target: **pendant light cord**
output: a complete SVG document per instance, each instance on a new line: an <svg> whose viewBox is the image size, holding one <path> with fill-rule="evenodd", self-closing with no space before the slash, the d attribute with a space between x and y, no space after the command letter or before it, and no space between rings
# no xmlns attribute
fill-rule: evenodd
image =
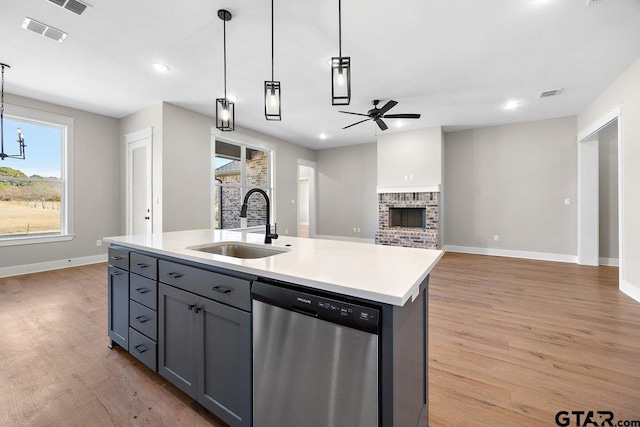
<svg viewBox="0 0 640 427"><path fill-rule="evenodd" d="M271 43L271 49L272 69L272 81L275 81L274 76L274 0L271 0L271 34L272 38Z"/></svg>
<svg viewBox="0 0 640 427"><path fill-rule="evenodd" d="M339 57L342 57L341 50L341 0L338 0L339 6Z"/></svg>
<svg viewBox="0 0 640 427"><path fill-rule="evenodd" d="M227 100L226 83L226 20L223 20L223 42L224 62L224 95L225 101Z"/></svg>

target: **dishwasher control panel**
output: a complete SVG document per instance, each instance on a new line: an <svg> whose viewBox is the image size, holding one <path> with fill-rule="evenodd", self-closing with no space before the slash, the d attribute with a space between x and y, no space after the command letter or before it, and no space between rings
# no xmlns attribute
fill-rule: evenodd
<svg viewBox="0 0 640 427"><path fill-rule="evenodd" d="M276 286L256 281L253 286L253 298L265 302L270 303L295 312L351 327L374 333L378 333L380 311L376 309L336 299L324 297L293 289Z"/></svg>

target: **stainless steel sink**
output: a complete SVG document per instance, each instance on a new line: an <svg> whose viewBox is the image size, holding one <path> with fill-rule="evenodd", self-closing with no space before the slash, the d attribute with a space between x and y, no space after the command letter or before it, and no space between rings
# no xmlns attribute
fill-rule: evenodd
<svg viewBox="0 0 640 427"><path fill-rule="evenodd" d="M214 254L238 258L247 259L263 258L280 254L288 251L287 249L279 248L269 248L256 245L232 242L223 242L211 244L188 247L185 249L189 249Z"/></svg>

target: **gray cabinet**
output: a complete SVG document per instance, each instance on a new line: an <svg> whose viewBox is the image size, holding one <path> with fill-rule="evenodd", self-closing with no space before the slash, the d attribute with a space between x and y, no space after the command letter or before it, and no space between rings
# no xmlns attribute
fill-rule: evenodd
<svg viewBox="0 0 640 427"><path fill-rule="evenodd" d="M251 315L247 312L177 288L160 283L158 288L159 348L159 373L196 400L231 426L250 426L252 409L251 404ZM246 288L250 286L250 282L245 282Z"/></svg>
<svg viewBox="0 0 640 427"><path fill-rule="evenodd" d="M108 298L108 335L111 340L111 346L115 343L128 351L129 345L128 331L129 327L129 274L128 270L129 256L129 252L121 249L113 248L109 248L109 260L107 290Z"/></svg>

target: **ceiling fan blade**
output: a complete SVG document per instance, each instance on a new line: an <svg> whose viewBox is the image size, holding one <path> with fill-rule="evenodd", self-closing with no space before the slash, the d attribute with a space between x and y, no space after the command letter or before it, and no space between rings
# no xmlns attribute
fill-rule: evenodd
<svg viewBox="0 0 640 427"><path fill-rule="evenodd" d="M377 119L376 122L381 130L383 131L388 129L387 125L381 119Z"/></svg>
<svg viewBox="0 0 640 427"><path fill-rule="evenodd" d="M364 120L363 120L352 124L342 128L342 129L346 129L356 125L364 122L370 120L369 118Z"/></svg>
<svg viewBox="0 0 640 427"><path fill-rule="evenodd" d="M344 113L349 114L363 116L368 117L368 114L357 113L344 111L339 111L340 113Z"/></svg>
<svg viewBox="0 0 640 427"><path fill-rule="evenodd" d="M419 114L389 114L382 117L387 118L395 118L414 119L418 119L422 116Z"/></svg>
<svg viewBox="0 0 640 427"><path fill-rule="evenodd" d="M389 100L381 109L380 107L379 113L382 114L386 113L388 111L396 105L399 103L393 100Z"/></svg>

